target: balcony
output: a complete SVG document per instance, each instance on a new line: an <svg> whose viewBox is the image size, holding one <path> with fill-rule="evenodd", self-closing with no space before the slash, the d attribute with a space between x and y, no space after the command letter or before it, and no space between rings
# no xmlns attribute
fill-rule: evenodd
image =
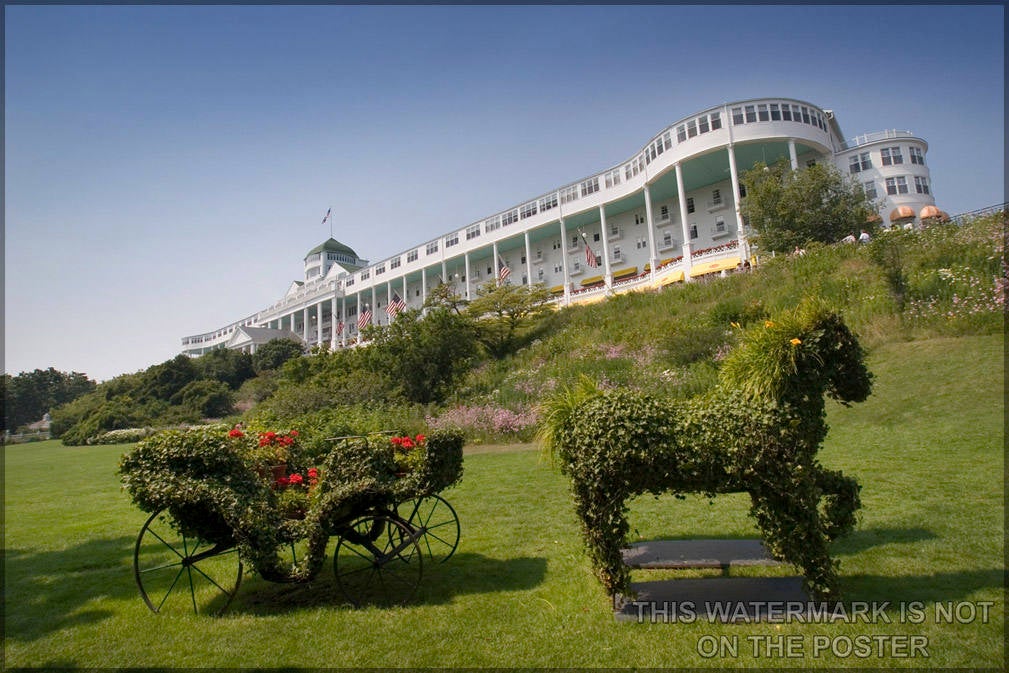
<svg viewBox="0 0 1009 673"><path fill-rule="evenodd" d="M913 138L917 137L912 132L904 130L887 130L878 132L860 135L852 139L844 141L840 146L841 151L855 148L872 143L884 140Z"/></svg>

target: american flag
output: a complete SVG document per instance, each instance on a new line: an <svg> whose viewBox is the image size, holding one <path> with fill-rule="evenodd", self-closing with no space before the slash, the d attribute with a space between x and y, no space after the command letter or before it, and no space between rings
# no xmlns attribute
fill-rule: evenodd
<svg viewBox="0 0 1009 673"><path fill-rule="evenodd" d="M586 242L585 252L587 265L591 268L596 268L598 264L596 256L594 252Z"/></svg>
<svg viewBox="0 0 1009 673"><path fill-rule="evenodd" d="M510 268L507 265L502 259L499 259L499 273L498 275L499 281L504 281L510 276L511 272Z"/></svg>
<svg viewBox="0 0 1009 673"><path fill-rule="evenodd" d="M326 210L328 211L327 212L322 220L322 224L325 224L330 217L331 213L331 208L330 208Z"/></svg>
<svg viewBox="0 0 1009 673"><path fill-rule="evenodd" d="M387 314L392 318L406 307L406 302L399 297L398 293L394 293L391 301L386 309Z"/></svg>
<svg viewBox="0 0 1009 673"><path fill-rule="evenodd" d="M364 310L360 315L357 322L358 327L359 331L369 324L370 324L372 317L372 313L370 309L366 306Z"/></svg>

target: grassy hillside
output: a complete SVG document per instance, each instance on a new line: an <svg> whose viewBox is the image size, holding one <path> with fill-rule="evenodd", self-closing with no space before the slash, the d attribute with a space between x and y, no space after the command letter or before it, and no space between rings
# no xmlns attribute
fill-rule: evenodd
<svg viewBox="0 0 1009 673"><path fill-rule="evenodd" d="M116 460L128 446L64 447L56 441L5 448L5 665L9 667L77 668L162 667L459 667L466 666L698 668L793 666L803 668L998 668L1004 664L1003 335L877 341L868 360L876 379L875 394L860 406L828 406L829 434L820 457L827 467L838 468L860 479L864 508L856 531L835 543L845 600L890 602L884 615L871 624L618 624L583 552L566 480L530 446L468 452L462 484L446 493L463 522L458 553L445 565L426 567L418 600L405 608L353 610L341 604L330 566L309 586L274 585L249 575L229 613L218 619L179 613L155 616L142 604L131 575L133 543L146 515L132 507L115 479ZM632 503L632 524L642 538L751 537L756 533L744 498L734 495L714 499L639 498ZM813 639L908 635L926 637L928 658L834 656L829 650L813 657ZM755 655L748 639L793 636L804 645L804 656L787 659ZM990 615L948 624L936 619L936 608L980 606L991 602ZM701 637L736 639L739 654L705 658L697 653ZM927 616L922 623L900 622L900 603L920 602ZM732 575L790 574L786 568L734 569Z"/></svg>

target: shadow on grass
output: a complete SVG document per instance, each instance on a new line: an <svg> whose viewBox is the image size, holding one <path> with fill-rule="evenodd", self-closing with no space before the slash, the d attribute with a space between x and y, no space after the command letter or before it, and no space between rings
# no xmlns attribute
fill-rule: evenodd
<svg viewBox="0 0 1009 673"><path fill-rule="evenodd" d="M506 559L494 559L473 553L457 553L445 563L425 562L418 592L407 606L444 604L461 595L493 593L531 589L542 583L545 577L547 562L545 558L525 557ZM352 609L335 582L331 555L322 570L313 581L305 584L272 584L257 577L244 581L242 588L226 614L274 615L292 610L319 607L336 607Z"/></svg>
<svg viewBox="0 0 1009 673"><path fill-rule="evenodd" d="M858 601L888 601L894 604L913 601L932 602L961 601L977 591L985 589L995 589L1003 587L1005 578L1004 570L997 568L938 573L930 575L908 575L904 576L882 575L850 575L842 578L842 588L845 602Z"/></svg>
<svg viewBox="0 0 1009 673"><path fill-rule="evenodd" d="M839 538L832 547L834 553L840 555L853 555L875 547L891 544L909 544L938 538L939 537L927 529L916 527L907 528L891 527L875 527L865 529L857 528L849 535Z"/></svg>
<svg viewBox="0 0 1009 673"><path fill-rule="evenodd" d="M96 599L141 599L132 575L132 556L135 540L131 536L112 539L93 540L59 551L30 551L8 548L4 553L5 595L5 638L26 641L36 639L60 630L99 622L113 615L112 610L89 608L87 604Z"/></svg>

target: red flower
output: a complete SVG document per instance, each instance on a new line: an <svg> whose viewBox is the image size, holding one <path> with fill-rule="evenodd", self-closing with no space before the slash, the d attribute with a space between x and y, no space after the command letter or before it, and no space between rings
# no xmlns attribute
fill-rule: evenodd
<svg viewBox="0 0 1009 673"><path fill-rule="evenodd" d="M239 438L244 437L244 433L237 427L235 427L229 431L228 436L232 438Z"/></svg>
<svg viewBox="0 0 1009 673"><path fill-rule="evenodd" d="M289 433L289 436L292 437L297 437L299 433L295 430L291 430Z"/></svg>
<svg viewBox="0 0 1009 673"><path fill-rule="evenodd" d="M317 478L318 476L318 469L314 467L307 469L307 474L309 478Z"/></svg>
<svg viewBox="0 0 1009 673"><path fill-rule="evenodd" d="M290 482L290 478L285 476L280 478L276 480L276 485L279 487L283 487L287 486Z"/></svg>
<svg viewBox="0 0 1009 673"><path fill-rule="evenodd" d="M389 440L393 445L400 446L402 443L402 438L398 437L393 437Z"/></svg>
<svg viewBox="0 0 1009 673"><path fill-rule="evenodd" d="M301 474L295 473L288 476L288 483L291 485L297 485L302 484L304 480Z"/></svg>
<svg viewBox="0 0 1009 673"><path fill-rule="evenodd" d="M413 440L409 437L403 437L401 441L401 448L408 450L414 448Z"/></svg>
<svg viewBox="0 0 1009 673"><path fill-rule="evenodd" d="M424 443L426 439L426 436L422 434L418 434L417 436L416 434L416 442L419 446L420 445Z"/></svg>

